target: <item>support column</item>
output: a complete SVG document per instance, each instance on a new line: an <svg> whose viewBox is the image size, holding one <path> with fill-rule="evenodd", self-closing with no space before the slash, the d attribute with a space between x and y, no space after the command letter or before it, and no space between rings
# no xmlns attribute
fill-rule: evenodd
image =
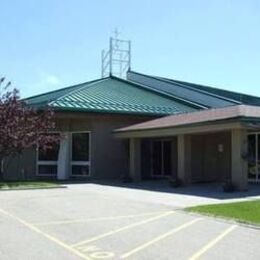
<svg viewBox="0 0 260 260"><path fill-rule="evenodd" d="M129 166L129 170L130 176L133 180L134 181L140 181L141 179L141 140L136 138L131 138L129 141L129 147L130 151L129 156L130 156L129 161L130 165Z"/></svg>
<svg viewBox="0 0 260 260"><path fill-rule="evenodd" d="M69 165L70 161L69 154L69 133L63 133L62 139L60 141L60 147L58 156L57 179L60 180L65 180L69 178Z"/></svg>
<svg viewBox="0 0 260 260"><path fill-rule="evenodd" d="M189 135L178 135L177 140L178 145L177 151L178 149L178 178L182 181L184 185L187 184L191 183L191 139Z"/></svg>
<svg viewBox="0 0 260 260"><path fill-rule="evenodd" d="M247 161L242 158L242 154L244 153L247 148L247 133L245 129L233 129L231 135L232 135L231 140L232 145L231 154L232 161L231 168L231 176L232 182L238 190L242 191L246 191L248 188L248 181L247 170L248 164L247 166Z"/></svg>

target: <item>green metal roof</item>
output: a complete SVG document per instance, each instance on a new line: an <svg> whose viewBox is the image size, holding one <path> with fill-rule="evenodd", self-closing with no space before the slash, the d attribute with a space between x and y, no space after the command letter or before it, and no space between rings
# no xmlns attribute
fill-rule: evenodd
<svg viewBox="0 0 260 260"><path fill-rule="evenodd" d="M92 112L115 113L135 114L164 115L187 112L195 110L195 108L181 101L161 94L155 91L147 89L146 88L134 83L114 77L109 77L66 88L25 99L28 104L38 107L49 106L56 110L71 111L87 111Z"/></svg>
<svg viewBox="0 0 260 260"><path fill-rule="evenodd" d="M228 98L241 103L242 104L251 105L260 106L260 97L246 94L232 91L227 90L213 87L209 86L202 85L186 82L181 81L177 80L170 80L177 83L184 84L188 86L197 90L204 91L210 93L212 93L216 95Z"/></svg>
<svg viewBox="0 0 260 260"><path fill-rule="evenodd" d="M132 71L128 71L127 76L128 80L140 84L144 84L152 89L166 93L171 96L182 98L186 101L190 101L205 108L213 108L230 106L242 104L260 106L260 97L245 94L227 90L206 86L187 82L166 78L155 76L148 75Z"/></svg>
<svg viewBox="0 0 260 260"><path fill-rule="evenodd" d="M154 90L162 92L169 95L169 96L181 98L185 100L185 101L189 101L194 103L200 106L205 109L207 108L222 107L239 104L241 102L234 101L222 96L219 96L205 91L201 91L191 87L186 84L181 84L171 80L154 76L146 75L138 72L130 71L126 74L129 81L144 85L149 87Z"/></svg>

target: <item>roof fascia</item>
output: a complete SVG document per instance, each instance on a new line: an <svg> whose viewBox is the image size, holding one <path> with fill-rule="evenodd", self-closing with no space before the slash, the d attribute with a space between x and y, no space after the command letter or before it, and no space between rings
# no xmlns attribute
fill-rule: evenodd
<svg viewBox="0 0 260 260"><path fill-rule="evenodd" d="M144 138L174 136L181 134L190 134L205 133L225 131L230 130L236 128L242 128L243 126L242 122L240 122L239 118L232 118L225 120L210 121L202 123L176 126L176 127L155 128L124 131L120 131L120 129L113 131L114 136L118 138Z"/></svg>

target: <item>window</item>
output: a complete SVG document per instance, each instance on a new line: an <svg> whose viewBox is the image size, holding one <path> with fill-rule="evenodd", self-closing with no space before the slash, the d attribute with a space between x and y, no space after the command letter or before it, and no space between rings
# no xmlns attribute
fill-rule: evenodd
<svg viewBox="0 0 260 260"><path fill-rule="evenodd" d="M77 133L72 133L71 142L71 175L74 176L89 176L90 174L90 133L86 132L79 132Z"/></svg>
<svg viewBox="0 0 260 260"><path fill-rule="evenodd" d="M57 174L58 155L59 153L59 143L57 143L52 145L47 149L43 149L43 148L39 146L37 150L37 175L56 176Z"/></svg>
<svg viewBox="0 0 260 260"><path fill-rule="evenodd" d="M172 171L172 164L171 160L172 156L171 145L171 141L165 140L157 140L152 142L152 170L152 176L156 176L160 177L167 176L171 175Z"/></svg>
<svg viewBox="0 0 260 260"><path fill-rule="evenodd" d="M249 134L248 137L248 155L247 159L248 163L248 177L249 181L258 182L260 181L260 134Z"/></svg>

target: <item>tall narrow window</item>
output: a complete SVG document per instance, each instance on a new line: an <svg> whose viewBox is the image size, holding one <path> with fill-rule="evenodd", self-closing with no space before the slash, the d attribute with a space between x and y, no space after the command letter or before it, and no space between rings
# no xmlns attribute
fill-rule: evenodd
<svg viewBox="0 0 260 260"><path fill-rule="evenodd" d="M260 180L260 134L253 133L248 135L248 159L247 157L248 163L248 180L252 182L259 182Z"/></svg>
<svg viewBox="0 0 260 260"><path fill-rule="evenodd" d="M78 133L72 133L72 141L71 162L71 175L74 176L89 176L90 174L90 133L86 132Z"/></svg>
<svg viewBox="0 0 260 260"><path fill-rule="evenodd" d="M260 134L258 134L257 137L257 146L256 150L257 154L257 168L256 166L257 170L257 174L256 178L259 183L260 179Z"/></svg>
<svg viewBox="0 0 260 260"><path fill-rule="evenodd" d="M154 141L152 144L152 175L157 176L161 176L163 175L162 168L162 142L160 141Z"/></svg>
<svg viewBox="0 0 260 260"><path fill-rule="evenodd" d="M165 176L168 176L172 174L172 142L168 141L164 141L163 144L163 153L164 163L163 172Z"/></svg>
<svg viewBox="0 0 260 260"><path fill-rule="evenodd" d="M171 159L172 161L171 141L167 140L157 140L152 142L152 176L157 176L159 177L168 176L172 174L172 164Z"/></svg>
<svg viewBox="0 0 260 260"><path fill-rule="evenodd" d="M59 152L59 143L54 143L56 144L50 144L50 147L47 149L43 149L43 147L39 146L37 150L37 173L38 175L53 176L57 175L58 154Z"/></svg>

